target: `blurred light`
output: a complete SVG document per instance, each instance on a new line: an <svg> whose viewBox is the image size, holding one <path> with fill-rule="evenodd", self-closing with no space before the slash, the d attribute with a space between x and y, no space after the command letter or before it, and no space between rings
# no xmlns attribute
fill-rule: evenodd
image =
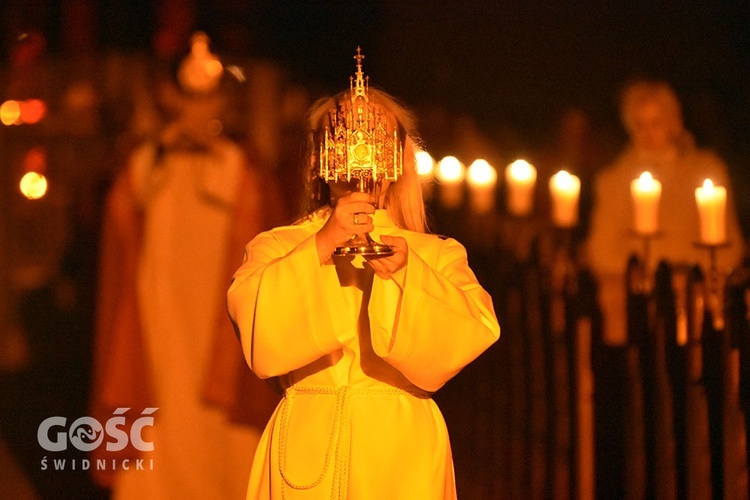
<svg viewBox="0 0 750 500"><path fill-rule="evenodd" d="M3 103L0 107L0 121L5 125L11 125L20 123L21 111L21 107L19 102L14 100L8 100Z"/></svg>
<svg viewBox="0 0 750 500"><path fill-rule="evenodd" d="M223 70L223 66L221 62L217 60L208 60L204 62L204 72L211 77L216 77L222 74Z"/></svg>
<svg viewBox="0 0 750 500"><path fill-rule="evenodd" d="M527 215L532 211L534 202L534 192L536 183L537 173L536 168L523 159L518 159L507 166L505 172L505 177L507 189L506 194L506 207L509 213L516 216L522 217Z"/></svg>
<svg viewBox="0 0 750 500"><path fill-rule="evenodd" d="M536 169L526 161L522 159L518 159L511 163L508 167L507 172L507 176L518 181L534 181L536 178Z"/></svg>
<svg viewBox="0 0 750 500"><path fill-rule="evenodd" d="M495 201L495 187L497 183L497 170L485 160L481 159L476 159L470 166L468 170L468 182L471 189L469 198L471 210L476 213L483 214L491 212L494 207Z"/></svg>
<svg viewBox="0 0 750 500"><path fill-rule="evenodd" d="M48 185L46 177L40 173L34 172L27 172L22 178L19 185L21 193L27 198L31 200L35 200L41 198L46 194Z"/></svg>
<svg viewBox="0 0 750 500"><path fill-rule="evenodd" d="M465 174L465 168L457 158L453 156L447 156L439 161L436 176L438 180L444 183L457 183L463 181Z"/></svg>
<svg viewBox="0 0 750 500"><path fill-rule="evenodd" d="M233 76L238 82L243 83L247 80L243 69L236 65L230 65L226 67L227 72Z"/></svg>
<svg viewBox="0 0 750 500"><path fill-rule="evenodd" d="M209 93L215 90L219 85L224 69L223 65L219 59L210 51L209 44L210 40L206 33L199 31L194 33L191 39L191 50L187 57L184 58L178 69L178 80L182 87L189 92L202 93Z"/></svg>
<svg viewBox="0 0 750 500"><path fill-rule="evenodd" d="M552 177L552 185L556 188L563 191L569 191L573 189L575 184L573 177L570 173L565 170L561 170Z"/></svg>
<svg viewBox="0 0 750 500"><path fill-rule="evenodd" d="M656 183L651 173L645 170L639 177L636 181L638 188L642 191L652 191L655 189Z"/></svg>
<svg viewBox="0 0 750 500"><path fill-rule="evenodd" d="M416 167L417 172L420 176L424 177L428 177L432 175L434 170L434 160L430 154L425 151L420 150L415 153Z"/></svg>
<svg viewBox="0 0 750 500"><path fill-rule="evenodd" d="M46 170L47 163L46 152L43 147L34 147L27 152L24 158L23 165L24 171L29 172L38 172L43 174Z"/></svg>
<svg viewBox="0 0 750 500"><path fill-rule="evenodd" d="M561 170L550 178L549 184L552 201L552 219L555 226L562 227L572 227L576 225L578 221L578 205L580 190L580 179L564 170Z"/></svg>
<svg viewBox="0 0 750 500"><path fill-rule="evenodd" d="M30 99L20 103L20 119L23 123L30 124L34 124L40 121L46 114L47 108L45 102L39 99Z"/></svg>
<svg viewBox="0 0 750 500"><path fill-rule="evenodd" d="M476 159L470 166L468 170L468 181L471 185L480 186L494 186L497 181L497 170L485 160L481 159Z"/></svg>

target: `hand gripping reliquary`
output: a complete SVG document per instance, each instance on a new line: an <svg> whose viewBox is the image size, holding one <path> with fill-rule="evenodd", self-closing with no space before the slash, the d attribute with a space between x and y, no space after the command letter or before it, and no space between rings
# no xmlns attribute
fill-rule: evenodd
<svg viewBox="0 0 750 500"><path fill-rule="evenodd" d="M350 183L357 190L379 197L384 181L397 181L403 172L403 156L405 132L396 119L376 98L369 88L369 78L364 76L362 69L363 56L358 46L356 57L356 75L350 78L350 90L328 111L327 120L321 132L318 156L319 162L319 176L328 183L337 182ZM373 241L369 234L359 237L354 237L346 246L337 248L334 255L358 254L363 255L388 255L393 253L392 247Z"/></svg>

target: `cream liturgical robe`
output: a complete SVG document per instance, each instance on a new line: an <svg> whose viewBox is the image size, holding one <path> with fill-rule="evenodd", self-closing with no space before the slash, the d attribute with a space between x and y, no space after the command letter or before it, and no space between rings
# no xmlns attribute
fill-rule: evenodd
<svg viewBox="0 0 750 500"><path fill-rule="evenodd" d="M128 173L144 211L143 236L138 273L138 303L151 385L158 410L149 440L153 443L153 450L147 454L144 471L133 467L118 472L112 492L112 499L151 498L157 499L178 498L185 499L238 498L243 494L259 432L256 428L230 423L222 411L207 406L202 398L206 374L211 356L215 329L216 297L224 296L223 277L232 214L231 205L239 194L236 187L246 162L242 151L230 141L217 142L214 156L185 151L170 152L157 162L155 146L148 144L133 152Z"/></svg>
<svg viewBox="0 0 750 500"><path fill-rule="evenodd" d="M314 236L326 221L322 217L263 233L247 244L245 261L236 273L228 294L229 313L238 327L246 359L256 374L263 378L277 377L285 392L258 445L249 482L248 499L446 499L456 498L451 450L445 422L431 395L499 338L499 328L490 296L478 283L468 264L465 248L455 240L398 229L384 210L376 211L374 239L383 234L403 236L409 245L408 265L389 280L376 277L359 256L341 257L320 266Z"/></svg>

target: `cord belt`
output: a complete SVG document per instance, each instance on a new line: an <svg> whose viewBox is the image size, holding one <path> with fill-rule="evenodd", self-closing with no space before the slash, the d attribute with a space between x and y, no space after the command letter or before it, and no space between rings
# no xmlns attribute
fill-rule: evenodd
<svg viewBox="0 0 750 500"><path fill-rule="evenodd" d="M334 460L333 484L330 499L335 500L343 500L347 498L349 458L351 431L351 416L350 405L351 397L360 395L375 396L400 396L407 395L420 398L429 398L429 393L414 393L390 386L380 387L357 387L343 386L339 387L323 386L291 386L285 390L280 416L279 461L279 471L284 481L282 485L282 498L285 498L285 485L293 489L304 490L313 488L323 481L332 459ZM306 395L329 395L337 397L332 429L326 451L323 469L318 477L310 483L302 484L292 481L286 470L286 455L288 428L291 411L296 397Z"/></svg>

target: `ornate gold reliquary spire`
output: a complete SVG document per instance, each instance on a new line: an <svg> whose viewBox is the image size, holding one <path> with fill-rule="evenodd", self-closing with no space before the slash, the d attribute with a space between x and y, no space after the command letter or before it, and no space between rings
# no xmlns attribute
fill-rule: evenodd
<svg viewBox="0 0 750 500"><path fill-rule="evenodd" d="M350 77L350 88L344 99L337 103L328 113L328 120L320 146L319 159L320 177L327 181L346 181L357 180L362 185L384 180L396 181L403 171L403 133L396 120L374 97L369 88L369 78L364 75L362 68L363 55L359 46L354 57L356 61L356 74Z"/></svg>

